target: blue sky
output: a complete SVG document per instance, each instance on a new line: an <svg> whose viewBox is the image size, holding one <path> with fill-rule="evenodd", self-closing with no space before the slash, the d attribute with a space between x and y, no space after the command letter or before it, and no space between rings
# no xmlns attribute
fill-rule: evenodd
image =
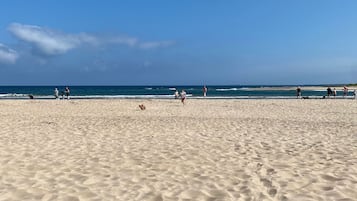
<svg viewBox="0 0 357 201"><path fill-rule="evenodd" d="M257 85L284 84L295 85L310 84L357 83L357 1L349 0L338 1L320 0L285 0L257 1L253 0L217 1L201 0L191 1L187 0L179 1L126 1L108 0L104 1L90 0L83 1L65 0L58 1L52 0L2 0L0 10L0 85L192 85L224 85L228 84Z"/></svg>

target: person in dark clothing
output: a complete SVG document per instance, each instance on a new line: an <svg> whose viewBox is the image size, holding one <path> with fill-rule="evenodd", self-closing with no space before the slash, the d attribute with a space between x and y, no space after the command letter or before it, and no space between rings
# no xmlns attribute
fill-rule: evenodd
<svg viewBox="0 0 357 201"><path fill-rule="evenodd" d="M301 95L301 89L299 85L296 90L296 94L297 98L301 98L302 93Z"/></svg>
<svg viewBox="0 0 357 201"><path fill-rule="evenodd" d="M70 91L69 87L66 87L65 90L65 94L67 98L68 100L70 95Z"/></svg>
<svg viewBox="0 0 357 201"><path fill-rule="evenodd" d="M329 98L332 94L332 90L329 86L327 89L327 95Z"/></svg>

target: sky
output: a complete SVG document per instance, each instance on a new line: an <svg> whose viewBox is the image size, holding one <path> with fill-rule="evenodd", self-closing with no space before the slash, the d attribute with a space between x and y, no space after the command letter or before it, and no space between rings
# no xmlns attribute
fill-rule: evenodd
<svg viewBox="0 0 357 201"><path fill-rule="evenodd" d="M34 1L22 0L2 0L0 10L0 85L293 85L357 83L357 0L271 0L267 1L255 0L179 0L175 1L159 0L142 1L132 0L108 0L104 1L92 0L38 0Z"/></svg>

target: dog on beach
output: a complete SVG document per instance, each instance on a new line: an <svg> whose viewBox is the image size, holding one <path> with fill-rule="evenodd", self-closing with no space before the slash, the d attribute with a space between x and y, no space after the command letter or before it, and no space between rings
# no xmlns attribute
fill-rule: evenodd
<svg viewBox="0 0 357 201"><path fill-rule="evenodd" d="M146 108L144 104L140 104L139 107L141 110L145 110Z"/></svg>

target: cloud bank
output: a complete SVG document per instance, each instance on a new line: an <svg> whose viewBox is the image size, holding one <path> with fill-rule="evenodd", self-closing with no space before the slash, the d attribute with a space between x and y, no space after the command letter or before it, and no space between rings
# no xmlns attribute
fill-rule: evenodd
<svg viewBox="0 0 357 201"><path fill-rule="evenodd" d="M60 33L49 29L37 26L29 25L25 25L14 23L9 26L8 30L16 37L21 40L28 43L38 49L42 53L48 55L53 55L62 54L81 45L85 43L94 44L96 43L96 38L86 34L76 34L76 35Z"/></svg>
<svg viewBox="0 0 357 201"><path fill-rule="evenodd" d="M6 63L11 64L15 63L18 58L18 53L14 50L11 49L0 43L0 63Z"/></svg>
<svg viewBox="0 0 357 201"><path fill-rule="evenodd" d="M144 42L140 42L137 38L133 37L124 36L106 37L98 37L87 33L71 34L63 33L46 28L38 26L30 25L25 25L17 23L13 23L7 28L15 37L24 42L27 43L41 53L45 55L57 55L66 53L71 50L86 45L96 46L101 45L125 45L131 47L135 47L146 50L151 49L167 47L175 43L171 41L162 41Z"/></svg>

